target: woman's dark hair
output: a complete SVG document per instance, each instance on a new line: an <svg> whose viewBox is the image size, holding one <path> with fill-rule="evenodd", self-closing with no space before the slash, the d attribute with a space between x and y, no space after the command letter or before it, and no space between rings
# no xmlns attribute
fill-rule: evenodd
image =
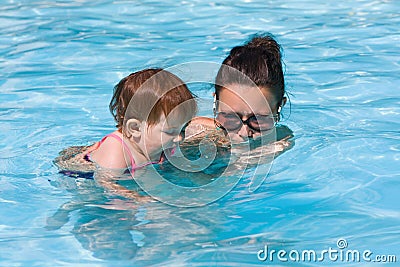
<svg viewBox="0 0 400 267"><path fill-rule="evenodd" d="M285 94L285 86L281 55L281 48L272 35L268 33L269 34L256 35L243 45L234 47L230 52L223 62L219 70L215 80L216 98L219 99L219 94L222 88L234 84L255 85L261 88L268 88L275 97L275 98L280 104Z"/></svg>

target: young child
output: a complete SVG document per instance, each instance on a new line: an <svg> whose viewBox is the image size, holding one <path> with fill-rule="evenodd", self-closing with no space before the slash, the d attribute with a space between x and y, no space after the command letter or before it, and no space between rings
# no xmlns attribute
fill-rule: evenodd
<svg viewBox="0 0 400 267"><path fill-rule="evenodd" d="M91 146L77 147L71 147L61 152L59 157L54 161L61 171L69 175L82 176L82 173L90 173L99 168L106 169L118 169L123 170L130 169L133 175L134 170L150 164L163 162L164 153L169 152L183 139L185 124L196 114L197 106L194 97L182 80L170 72L160 69L145 69L131 74L123 79L115 86L113 96L109 106L111 112L117 124L117 130L107 135L100 141Z"/></svg>

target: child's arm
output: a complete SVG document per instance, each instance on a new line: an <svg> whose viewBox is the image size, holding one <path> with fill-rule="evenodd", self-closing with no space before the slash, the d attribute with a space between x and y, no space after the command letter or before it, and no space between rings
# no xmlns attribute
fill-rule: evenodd
<svg viewBox="0 0 400 267"><path fill-rule="evenodd" d="M126 198L134 199L139 202L152 202L155 200L154 199L148 196L143 196L138 193L138 192L131 190L128 189L123 186L118 184L117 181L119 177L120 179L120 175L116 175L115 171L104 170L100 170L95 173L94 178L99 185L100 185L108 191L113 194L114 194L125 197Z"/></svg>

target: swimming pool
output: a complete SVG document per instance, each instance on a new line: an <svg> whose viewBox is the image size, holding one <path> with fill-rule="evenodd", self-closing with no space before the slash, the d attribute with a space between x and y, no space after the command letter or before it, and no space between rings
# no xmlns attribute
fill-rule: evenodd
<svg viewBox="0 0 400 267"><path fill-rule="evenodd" d="M0 67L0 119L1 123L0 164L0 266L219 266L286 265L293 260L288 257L289 251L313 250L320 252L325 249L371 251L373 260L378 255L400 257L400 213L399 209L400 147L400 93L398 89L400 65L400 6L394 1L237 1L208 2L202 1L93 1L4 1L0 8ZM230 48L244 42L250 35L261 31L272 31L284 48L287 87L291 94L291 110L286 106L284 124L294 131L295 146L276 158L266 180L257 191L249 193L243 180L225 197L209 205L195 208L178 208L159 203L139 204L105 192L90 179L75 179L59 174L52 161L59 151L67 146L92 143L114 128L114 123L107 109L113 85L129 72L147 67L165 67L192 61L207 61L220 63ZM206 100L201 105L200 115L210 115L212 87L196 88L195 93ZM266 246L270 250L287 250L287 263L277 258L263 260ZM297 261L295 265L343 264L343 259L331 260L326 257L324 261ZM361 260L354 265L366 266L373 263Z"/></svg>

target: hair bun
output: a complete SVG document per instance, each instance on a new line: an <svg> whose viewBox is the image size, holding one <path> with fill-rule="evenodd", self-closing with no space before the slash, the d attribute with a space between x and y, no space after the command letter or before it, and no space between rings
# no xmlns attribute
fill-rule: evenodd
<svg viewBox="0 0 400 267"><path fill-rule="evenodd" d="M235 57L239 56L244 52L246 52L246 47L244 46L237 46L231 49L233 50L230 51L230 55L231 57Z"/></svg>
<svg viewBox="0 0 400 267"><path fill-rule="evenodd" d="M271 34L264 34L262 35L256 35L249 41L245 44L246 47L251 48L257 48L261 49L265 52L263 53L273 54L275 58L277 58L280 62L281 56L281 48L280 46Z"/></svg>

